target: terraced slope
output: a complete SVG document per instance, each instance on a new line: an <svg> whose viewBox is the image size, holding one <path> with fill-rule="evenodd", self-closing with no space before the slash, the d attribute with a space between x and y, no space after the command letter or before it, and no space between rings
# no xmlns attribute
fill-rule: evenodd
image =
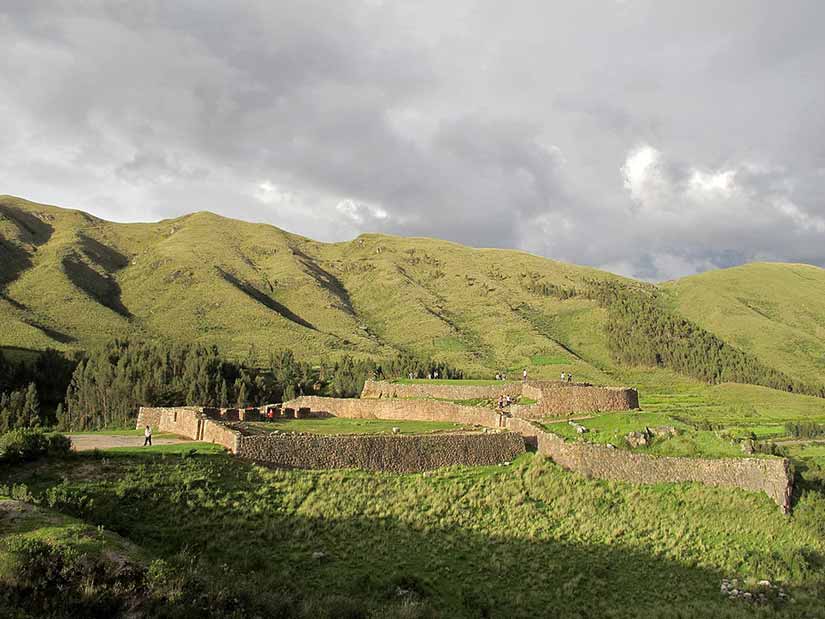
<svg viewBox="0 0 825 619"><path fill-rule="evenodd" d="M744 266L709 272L662 285L677 311L723 339L759 357L762 361L795 377L821 384L825 375L825 269L803 264L769 263L753 263Z"/></svg>

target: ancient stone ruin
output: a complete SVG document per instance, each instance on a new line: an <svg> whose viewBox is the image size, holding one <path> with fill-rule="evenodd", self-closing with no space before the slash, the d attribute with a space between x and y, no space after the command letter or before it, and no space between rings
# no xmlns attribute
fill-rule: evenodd
<svg viewBox="0 0 825 619"><path fill-rule="evenodd" d="M726 458L714 459L659 457L583 442L570 442L540 427L534 420L576 413L631 410L639 407L636 389L599 387L588 384L534 381L488 385L399 384L382 381L367 381L359 399L341 399L305 395L285 403L252 409L221 409L197 407L159 408L141 407L136 427L149 425L158 430L222 445L239 457L275 466L302 468L357 468L401 473L423 471L451 465L487 465L511 461L530 447L565 468L595 478L627 481L637 483L694 482L766 493L787 512L790 506L793 478L788 460L777 458ZM346 418L452 422L474 427L470 430L418 435L320 435L253 430L241 422L264 418L299 418L332 416ZM528 398L535 403L508 406L505 410L459 404L449 400L491 399L507 396Z"/></svg>

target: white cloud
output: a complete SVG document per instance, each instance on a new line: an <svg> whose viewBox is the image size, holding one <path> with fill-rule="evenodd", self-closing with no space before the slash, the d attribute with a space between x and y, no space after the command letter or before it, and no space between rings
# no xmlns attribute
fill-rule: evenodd
<svg viewBox="0 0 825 619"><path fill-rule="evenodd" d="M642 145L629 152L621 169L624 185L633 200L643 207L651 208L664 206L663 201L669 192L668 182L661 167L661 152L649 145Z"/></svg>
<svg viewBox="0 0 825 619"><path fill-rule="evenodd" d="M382 208L377 206L361 203L351 199L345 199L339 201L336 205L336 210L357 224L362 224L370 220L374 220L381 221L389 218L388 212Z"/></svg>

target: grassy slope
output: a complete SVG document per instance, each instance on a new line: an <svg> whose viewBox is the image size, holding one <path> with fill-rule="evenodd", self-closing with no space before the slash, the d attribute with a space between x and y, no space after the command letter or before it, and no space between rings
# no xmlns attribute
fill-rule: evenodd
<svg viewBox="0 0 825 619"><path fill-rule="evenodd" d="M283 591L290 596L341 596L366 605L397 599L397 587L418 592L436 615L407 612L406 616L471 617L485 616L752 617L756 610L718 595L721 578L766 579L782 584L797 600L773 616L823 616L816 596L825 581L820 558L825 552L825 539L806 505L788 519L765 495L685 484L640 487L628 484L594 481L563 471L540 457L526 455L509 467L454 467L426 474L396 475L346 471L283 471L254 467L220 455L190 458L130 457L31 464L0 472L0 482L26 482L34 495L48 500L54 508L114 530L174 564L199 556L198 571L220 581L230 572L236 581L253 582L262 590Z"/></svg>
<svg viewBox="0 0 825 619"><path fill-rule="evenodd" d="M521 273L539 272L544 281L566 287L582 286L584 279L615 277L592 269L554 262L516 251L473 249L442 241L366 234L349 243L321 244L266 225L250 224L203 212L151 224L113 224L81 213L7 197L0 199L2 250L14 258L0 264L0 282L4 283L0 312L4 325L0 346L81 348L117 335L133 333L220 344L228 353L242 356L253 343L260 353L288 345L304 358L316 360L329 354L383 355L406 349L451 361L474 373L487 376L497 369L515 369L537 359L535 376L569 370L581 379L605 379L598 369L561 346L594 329L591 319L600 313L591 302L575 299L564 302L531 294L521 287Z"/></svg>
<svg viewBox="0 0 825 619"><path fill-rule="evenodd" d="M825 269L803 264L755 263L738 267L704 273L663 285L675 308L688 318L733 344L758 356L762 361L795 377L819 384L825 371Z"/></svg>

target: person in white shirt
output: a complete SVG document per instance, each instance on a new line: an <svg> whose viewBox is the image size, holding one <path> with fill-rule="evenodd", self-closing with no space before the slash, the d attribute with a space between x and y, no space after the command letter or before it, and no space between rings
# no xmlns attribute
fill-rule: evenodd
<svg viewBox="0 0 825 619"><path fill-rule="evenodd" d="M144 436L145 438L143 447L144 446L152 446L152 431L150 426L146 425L144 432Z"/></svg>

